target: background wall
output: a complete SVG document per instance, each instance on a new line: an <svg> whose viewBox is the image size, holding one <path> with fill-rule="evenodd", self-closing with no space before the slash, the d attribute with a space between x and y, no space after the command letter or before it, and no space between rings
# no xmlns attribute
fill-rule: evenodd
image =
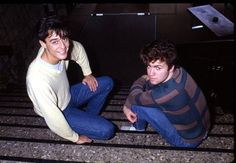
<svg viewBox="0 0 236 163"><path fill-rule="evenodd" d="M233 100L234 94L233 90L234 46L234 36L218 37L206 27L192 31L192 26L202 24L186 10L190 7L202 4L183 3L155 4L95 4L44 4L0 4L0 89L10 85L25 85L25 78L27 69L30 62L34 59L39 46L38 40L36 38L35 27L39 18L49 15L55 14L65 19L72 33L72 39L79 41L83 44L90 60L91 66L95 75L109 75L114 79L117 85L124 85L129 86L134 80L145 72L145 68L139 59L139 51L145 44L159 38L167 38L175 42L178 48L181 64L193 75L195 79L200 85L209 99L214 101L215 105L223 105L227 108L233 108ZM216 3L210 4L229 19L234 22L234 9L232 5L228 3ZM102 16L95 16L93 15L100 12L107 12ZM144 12L145 16L137 16L136 12ZM221 104L216 103L220 101Z"/></svg>
<svg viewBox="0 0 236 163"><path fill-rule="evenodd" d="M63 4L52 6L55 7L50 9L50 5L46 4L1 4L0 7L0 69L0 87L6 87L7 84L25 84L25 77L28 65L34 58L39 47L39 43L36 37L36 24L40 18L50 14L55 14L52 12L57 12L57 14L63 17L67 15L70 8L70 4L64 5Z"/></svg>

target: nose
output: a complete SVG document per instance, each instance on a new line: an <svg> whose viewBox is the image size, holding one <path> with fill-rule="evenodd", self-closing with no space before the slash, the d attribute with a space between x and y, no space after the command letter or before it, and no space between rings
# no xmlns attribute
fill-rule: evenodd
<svg viewBox="0 0 236 163"><path fill-rule="evenodd" d="M154 68L150 68L149 70L149 74L152 75L154 74Z"/></svg>
<svg viewBox="0 0 236 163"><path fill-rule="evenodd" d="M61 48L65 48L66 46L66 42L64 40L60 39L60 46Z"/></svg>

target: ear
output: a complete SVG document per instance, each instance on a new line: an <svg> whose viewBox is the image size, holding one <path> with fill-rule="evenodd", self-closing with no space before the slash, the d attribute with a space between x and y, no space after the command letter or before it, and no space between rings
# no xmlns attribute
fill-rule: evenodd
<svg viewBox="0 0 236 163"><path fill-rule="evenodd" d="M39 41L40 45L44 48L46 48L46 46L45 42L44 42L40 40Z"/></svg>
<svg viewBox="0 0 236 163"><path fill-rule="evenodd" d="M173 72L174 71L175 65L172 65L171 69L168 71Z"/></svg>

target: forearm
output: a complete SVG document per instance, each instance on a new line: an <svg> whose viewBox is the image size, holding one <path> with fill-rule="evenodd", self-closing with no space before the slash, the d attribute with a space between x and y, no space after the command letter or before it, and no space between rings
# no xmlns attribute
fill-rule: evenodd
<svg viewBox="0 0 236 163"><path fill-rule="evenodd" d="M58 117L57 118L51 119L47 118L49 117L44 118L47 124L51 131L58 135L59 136L63 138L71 141L74 142L78 141L79 137L78 133L74 132L70 127L66 120L65 119L63 115L54 115Z"/></svg>
<svg viewBox="0 0 236 163"><path fill-rule="evenodd" d="M131 88L131 91L125 103L125 106L129 108L131 108L131 105L139 105L146 106L155 105L156 103L152 95L152 90L147 90L145 84L146 86L147 76L145 75L139 78L139 79L135 81Z"/></svg>
<svg viewBox="0 0 236 163"><path fill-rule="evenodd" d="M80 43L76 41L72 41L73 45L74 45L71 53L71 59L75 61L76 61L77 64L79 64L83 72L83 75L86 76L92 74L92 73L89 62L86 52L84 48L81 43Z"/></svg>
<svg viewBox="0 0 236 163"><path fill-rule="evenodd" d="M130 89L130 92L127 99L126 100L125 104L124 104L127 108L131 108L131 105L136 104L136 99L135 101L136 96L137 96L142 93L143 93L144 89L145 81L146 81L144 77L143 76L141 77L134 82Z"/></svg>
<svg viewBox="0 0 236 163"><path fill-rule="evenodd" d="M51 130L58 135L68 140L75 142L78 140L78 134L73 131L70 127L65 118L62 112L58 107L59 106L55 105L57 100L54 98L57 96L54 96L50 93L47 92L52 92L46 84L42 82L40 82L41 86L40 88L28 83L27 88L28 94L36 109L38 114L43 117L46 123ZM39 85L39 82L35 84Z"/></svg>
<svg viewBox="0 0 236 163"><path fill-rule="evenodd" d="M130 93L134 95L140 93L138 92L142 92L144 89L144 85L145 87L146 80L144 76L143 76L139 78L132 84L130 91Z"/></svg>

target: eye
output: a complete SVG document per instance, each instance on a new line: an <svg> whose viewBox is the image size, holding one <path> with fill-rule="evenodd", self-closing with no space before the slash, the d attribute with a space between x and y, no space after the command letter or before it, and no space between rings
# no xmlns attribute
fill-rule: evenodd
<svg viewBox="0 0 236 163"><path fill-rule="evenodd" d="M160 70L162 68L158 67L155 67L156 70Z"/></svg>
<svg viewBox="0 0 236 163"><path fill-rule="evenodd" d="M58 41L52 41L52 44L58 44Z"/></svg>
<svg viewBox="0 0 236 163"><path fill-rule="evenodd" d="M69 38L65 37L61 39L64 41L68 41L68 39Z"/></svg>

